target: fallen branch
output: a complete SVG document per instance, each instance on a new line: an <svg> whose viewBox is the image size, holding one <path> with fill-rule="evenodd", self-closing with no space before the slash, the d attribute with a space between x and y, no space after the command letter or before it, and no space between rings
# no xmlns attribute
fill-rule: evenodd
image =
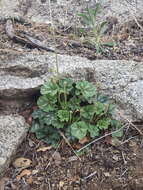
<svg viewBox="0 0 143 190"><path fill-rule="evenodd" d="M138 131L140 135L143 135L143 132L135 125L128 119L119 112L120 116L130 124L130 126Z"/></svg>
<svg viewBox="0 0 143 190"><path fill-rule="evenodd" d="M75 151L71 145L68 140L63 133L63 131L62 133L59 129L59 132L61 136L62 138L63 136L63 138L68 145L72 150L76 156L77 156L80 161L81 159Z"/></svg>
<svg viewBox="0 0 143 190"><path fill-rule="evenodd" d="M7 22L7 20L11 20L12 21L17 22L24 25L31 25L31 23L24 18L20 16L1 16L0 19L1 22Z"/></svg>
<svg viewBox="0 0 143 190"><path fill-rule="evenodd" d="M15 31L14 29L12 20L7 20L6 25L6 33L10 39L18 43L22 43L21 44L29 46L29 47L41 49L52 52L56 52L55 51L52 47L48 47L46 46L40 41L30 36L24 32L21 33L17 35L16 33L15 35Z"/></svg>

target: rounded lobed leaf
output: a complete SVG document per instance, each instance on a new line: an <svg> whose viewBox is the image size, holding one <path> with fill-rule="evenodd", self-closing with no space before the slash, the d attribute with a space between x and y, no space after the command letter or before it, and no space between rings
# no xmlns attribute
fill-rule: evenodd
<svg viewBox="0 0 143 190"><path fill-rule="evenodd" d="M104 113L105 107L106 106L102 103L98 102L95 103L95 108L94 108L96 115L100 115L100 114Z"/></svg>
<svg viewBox="0 0 143 190"><path fill-rule="evenodd" d="M80 99L74 96L74 97L71 98L68 102L68 107L73 111L81 109L80 108L80 101L81 103Z"/></svg>
<svg viewBox="0 0 143 190"><path fill-rule="evenodd" d="M82 94L85 99L87 100L92 97L96 95L96 87L87 81L79 81L76 83L76 87L77 91L76 89L76 95L78 95Z"/></svg>
<svg viewBox="0 0 143 190"><path fill-rule="evenodd" d="M47 112L52 111L54 111L56 107L56 101L57 101L56 97L53 97L49 95L42 95L44 96L40 96L37 102L38 107L43 111Z"/></svg>
<svg viewBox="0 0 143 190"><path fill-rule="evenodd" d="M111 119L109 118L102 118L104 119L100 119L97 123L96 126L100 129L108 129L109 126L111 122Z"/></svg>
<svg viewBox="0 0 143 190"><path fill-rule="evenodd" d="M88 124L88 130L90 134L90 137L93 138L97 136L99 136L99 128L95 125Z"/></svg>
<svg viewBox="0 0 143 190"><path fill-rule="evenodd" d="M120 122L116 120L111 120L111 125L114 130L116 130L121 129L115 133L112 134L112 137L122 137L123 135L123 130L122 126Z"/></svg>
<svg viewBox="0 0 143 190"><path fill-rule="evenodd" d="M81 139L85 137L87 133L88 125L83 121L78 121L80 122L76 122L71 125L71 134L75 137L80 140Z"/></svg>
<svg viewBox="0 0 143 190"><path fill-rule="evenodd" d="M51 80L45 83L44 84L41 88L41 91L40 91L42 95L45 95L50 94L51 96L55 96L57 93L59 89L59 87L55 81Z"/></svg>
<svg viewBox="0 0 143 190"><path fill-rule="evenodd" d="M80 115L86 119L90 120L90 118L91 120L95 112L95 106L93 105L89 105L82 107L80 110Z"/></svg>
<svg viewBox="0 0 143 190"><path fill-rule="evenodd" d="M65 78L60 80L59 81L60 92L62 89L62 91L66 90L66 92L70 92L73 88L73 81L71 79Z"/></svg>

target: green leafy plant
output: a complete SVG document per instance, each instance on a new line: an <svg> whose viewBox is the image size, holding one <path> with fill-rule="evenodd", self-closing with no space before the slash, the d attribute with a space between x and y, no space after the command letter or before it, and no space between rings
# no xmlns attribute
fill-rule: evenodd
<svg viewBox="0 0 143 190"><path fill-rule="evenodd" d="M69 140L69 141L73 141L80 140L87 136L93 138L100 135L100 132L109 128L114 128L116 129L121 127L120 122L112 119L113 105L108 103L107 98L97 93L96 87L90 83L86 81L82 81L74 82L68 78L64 78L62 79L52 79L45 83L41 88L41 95L37 101L38 109L32 113L33 120L31 132L35 133L37 138L42 140L54 146L58 143L61 138L60 134L61 130ZM123 134L119 133L113 135L119 137Z"/></svg>
<svg viewBox="0 0 143 190"><path fill-rule="evenodd" d="M97 2L96 7L95 9L88 8L84 10L86 11L83 13L78 14L82 19L83 23L88 26L91 30L89 36L91 37L88 37L87 41L91 43L91 44L95 46L96 50L96 53L99 54L99 53L104 51L103 46L108 46L113 47L114 45L114 43L113 42L107 43L102 43L102 38L103 32L104 32L107 25L107 22L106 21L100 22L102 23L97 22L97 16L99 12L100 14L100 4L98 3Z"/></svg>

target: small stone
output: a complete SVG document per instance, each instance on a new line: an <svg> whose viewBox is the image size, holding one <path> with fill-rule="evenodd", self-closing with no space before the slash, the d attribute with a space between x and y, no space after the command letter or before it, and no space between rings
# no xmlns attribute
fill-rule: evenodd
<svg viewBox="0 0 143 190"><path fill-rule="evenodd" d="M0 157L0 166L1 166L5 163L6 159L7 158L4 158Z"/></svg>
<svg viewBox="0 0 143 190"><path fill-rule="evenodd" d="M29 126L25 121L25 120L22 116L16 115L1 115L0 118L0 178L4 173L4 172L9 165L12 156L16 151L17 148L24 138L25 137L28 130Z"/></svg>

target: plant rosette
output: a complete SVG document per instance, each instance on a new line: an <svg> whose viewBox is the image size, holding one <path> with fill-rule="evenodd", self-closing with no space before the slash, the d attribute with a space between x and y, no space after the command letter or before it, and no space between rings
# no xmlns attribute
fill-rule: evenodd
<svg viewBox="0 0 143 190"><path fill-rule="evenodd" d="M32 113L32 119L33 117L31 132L36 134L37 138L53 146L57 146L62 137L61 138L60 132L62 132L69 141L72 142L79 141L85 137L95 138L100 135L101 131L108 129L112 130L114 129L118 130L121 126L120 122L112 119L113 109L114 111L114 106L108 102L107 97L103 96L97 92L95 85L92 84L87 81L82 81L74 82L68 78L64 78L58 80L52 79L48 81L42 86L40 91L41 95L37 101L38 109ZM114 133L114 137L122 137L122 131Z"/></svg>

